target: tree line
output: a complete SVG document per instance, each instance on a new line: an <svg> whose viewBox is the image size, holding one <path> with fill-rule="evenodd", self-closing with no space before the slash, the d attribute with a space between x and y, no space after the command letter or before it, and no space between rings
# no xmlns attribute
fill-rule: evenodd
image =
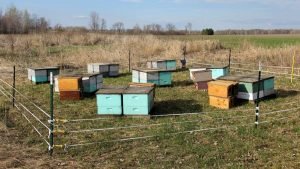
<svg viewBox="0 0 300 169"><path fill-rule="evenodd" d="M39 17L36 15L32 15L26 10L22 11L17 9L15 6L11 6L4 11L0 10L0 33L5 34L23 34L33 32L43 32L48 30L49 28L49 21L45 20L47 19L43 17Z"/></svg>
<svg viewBox="0 0 300 169"><path fill-rule="evenodd" d="M164 26L156 23L148 24L141 26L138 23L131 28L125 28L125 24L122 21L113 23L109 29L106 19L100 17L98 13L94 11L90 13L89 20L89 27L64 27L60 24L56 24L55 26L51 27L48 20L44 17L39 17L36 15L31 14L26 10L22 11L17 9L15 6L12 6L8 8L3 12L0 8L0 34L23 34L35 32L36 33L50 31L75 31L96 32L115 33L138 34L153 34L162 35L175 34L180 35L193 34L212 35L216 34L223 35L242 35L265 34L299 34L300 30L286 29L282 29L266 30L262 29L240 30L230 30L232 29L215 31L211 28L206 28L202 30L193 30L193 24L189 22L185 25L184 29L177 29L175 25L171 23L168 23Z"/></svg>

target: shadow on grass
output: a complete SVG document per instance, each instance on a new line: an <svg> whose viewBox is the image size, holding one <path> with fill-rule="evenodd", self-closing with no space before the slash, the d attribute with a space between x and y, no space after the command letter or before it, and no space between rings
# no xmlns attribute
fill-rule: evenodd
<svg viewBox="0 0 300 169"><path fill-rule="evenodd" d="M165 101L155 102L153 110L151 114L152 115L159 115L176 114L193 113L198 112L202 112L202 108L200 104L197 101L193 100L186 100L178 99L176 100L169 100Z"/></svg>
<svg viewBox="0 0 300 169"><path fill-rule="evenodd" d="M193 85L193 82L190 80L184 80L182 81L175 81L173 82L173 86L179 86L183 87Z"/></svg>
<svg viewBox="0 0 300 169"><path fill-rule="evenodd" d="M300 94L300 92L295 90L290 90L278 89L277 91L276 89L276 94L278 98L285 98L298 95Z"/></svg>

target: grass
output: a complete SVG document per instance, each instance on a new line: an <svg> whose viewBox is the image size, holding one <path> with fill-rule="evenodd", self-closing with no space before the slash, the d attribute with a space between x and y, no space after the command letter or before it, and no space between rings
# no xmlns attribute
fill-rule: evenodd
<svg viewBox="0 0 300 169"><path fill-rule="evenodd" d="M55 150L54 158L69 160L74 159L84 166L90 168L96 167L111 168L121 167L126 168L262 168L278 168L282 167L293 168L299 167L298 135L300 122L295 118L299 116L295 111L259 117L261 121L272 120L286 116L291 116L296 119L277 121L260 125L258 129L254 129L255 105L250 103L243 103L230 110L221 110L209 106L207 93L203 91L197 91L188 80L188 71L174 73L174 85L170 87L160 87L156 89L155 112L165 114L176 113L208 112L210 113L177 117L145 118L125 118L119 117L91 122L59 124L59 128L67 131L94 128L101 128L121 126L128 126L138 124L148 124L167 123L163 125L150 128L144 128L81 134L69 134L65 136L55 136L55 144L75 143L111 140L129 137L152 135L160 135L160 137L142 140L110 143L103 143L96 145L69 149L67 153L60 150ZM57 93L55 99L55 118L62 119L97 118L96 111L96 99L92 97L79 101L60 102ZM275 99L266 100L261 103L261 113L290 108L297 105L294 101L299 100L299 92L290 90L300 88L299 83L290 84L288 79L281 77L276 77L276 86L279 96ZM49 98L49 84L33 85L27 81L22 84L18 82L17 87L31 99L48 110ZM16 115L15 121L18 122L19 129L25 133L23 139L28 146L38 146L42 151L46 147L35 134L30 128L24 120ZM201 132L176 135L169 135L169 133L221 126L240 126L233 129ZM127 85L131 80L131 74L125 74L117 78L106 78L103 82L107 85ZM199 122L178 124L170 124L174 122L192 121L199 120ZM228 118L236 116L247 116L251 116L246 118ZM39 114L43 121L47 121L46 117ZM38 113L36 109L29 105L34 112ZM245 127L240 125L251 124ZM42 134L47 135L45 130ZM245 109L253 109L248 111Z"/></svg>
<svg viewBox="0 0 300 169"><path fill-rule="evenodd" d="M300 43L300 36L298 35L219 35L209 36L197 35L183 36L177 35L179 36L159 36L164 39L169 39L185 41L192 41L201 39L204 40L216 40L220 41L223 46L227 48L240 49L244 42L245 43L249 43L258 47L269 48L275 48L288 46L295 45L299 45Z"/></svg>

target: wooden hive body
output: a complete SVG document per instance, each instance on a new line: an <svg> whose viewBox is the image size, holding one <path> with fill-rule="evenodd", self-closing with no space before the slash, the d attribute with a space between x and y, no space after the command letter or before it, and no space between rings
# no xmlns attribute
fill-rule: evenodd
<svg viewBox="0 0 300 169"><path fill-rule="evenodd" d="M236 82L226 81L220 80L216 80L218 81L214 81L208 82L208 95L210 96L221 97L226 98L231 96L235 97L238 92L238 83Z"/></svg>

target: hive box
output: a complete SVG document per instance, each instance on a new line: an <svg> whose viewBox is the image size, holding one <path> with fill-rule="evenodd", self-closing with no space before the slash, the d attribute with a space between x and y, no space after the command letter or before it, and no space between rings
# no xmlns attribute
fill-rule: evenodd
<svg viewBox="0 0 300 169"><path fill-rule="evenodd" d="M103 75L101 74L83 74L82 76L82 80L83 92L86 93L93 93L100 89L102 87L103 81Z"/></svg>
<svg viewBox="0 0 300 169"><path fill-rule="evenodd" d="M132 82L141 83L153 83L159 86L167 86L172 84L172 72L168 70L156 69L133 69L132 72Z"/></svg>
<svg viewBox="0 0 300 169"><path fill-rule="evenodd" d="M34 83L41 83L50 82L50 74L52 71L53 75L54 76L55 76L59 74L59 68L57 67L45 67L43 68L28 68L28 79L32 81Z"/></svg>
<svg viewBox="0 0 300 169"><path fill-rule="evenodd" d="M124 115L149 115L150 112L154 104L154 88L152 87L130 87L126 89L123 94L123 111Z"/></svg>
<svg viewBox="0 0 300 169"><path fill-rule="evenodd" d="M209 104L212 106L223 109L229 109L233 107L234 105L234 97L223 98L221 97L209 96Z"/></svg>
<svg viewBox="0 0 300 169"><path fill-rule="evenodd" d="M198 70L190 72L192 73L192 77L190 78L194 81L192 82L200 82L211 81L212 79L212 71L210 70Z"/></svg>
<svg viewBox="0 0 300 169"><path fill-rule="evenodd" d="M226 98L231 96L235 97L237 95L238 91L238 83L236 82L220 80L218 80L214 81L208 82L208 95L211 96Z"/></svg>
<svg viewBox="0 0 300 169"><path fill-rule="evenodd" d="M157 60L153 61L147 61L147 68L150 69L159 69L172 70L176 70L176 60Z"/></svg>
<svg viewBox="0 0 300 169"><path fill-rule="evenodd" d="M116 87L104 87L96 93L97 103L97 114L102 115L121 115L123 114L122 105L122 95L127 87L123 86L120 86Z"/></svg>
<svg viewBox="0 0 300 169"><path fill-rule="evenodd" d="M59 91L81 91L82 87L82 77L80 76L73 75L75 76L73 76L69 75L71 76L66 76L58 77L58 81Z"/></svg>
<svg viewBox="0 0 300 169"><path fill-rule="evenodd" d="M82 98L82 94L81 91L60 91L60 100L80 100Z"/></svg>
<svg viewBox="0 0 300 169"><path fill-rule="evenodd" d="M194 67L190 69L190 73L191 79L193 79L192 74L193 71L206 70L211 70L212 74L212 79L216 80L218 78L222 76L228 75L229 73L229 66L221 66L205 65L198 65L194 66Z"/></svg>
<svg viewBox="0 0 300 169"><path fill-rule="evenodd" d="M258 81L258 75L251 74L249 75L241 75L229 76L225 76L218 79L227 80L233 80L239 82L238 89L238 93L237 98L246 100L250 100L252 101L257 99L258 89L259 82ZM262 75L261 78L260 85L259 98L261 98L275 94L274 85L275 85L274 80L274 76L272 76Z"/></svg>
<svg viewBox="0 0 300 169"><path fill-rule="evenodd" d="M203 81L201 82L195 82L194 84L196 89L199 90L208 90L208 82L211 82L209 81Z"/></svg>
<svg viewBox="0 0 300 169"><path fill-rule="evenodd" d="M119 75L119 64L107 63L91 63L87 65L88 71L88 73L99 73L103 74L104 77L114 77Z"/></svg>

